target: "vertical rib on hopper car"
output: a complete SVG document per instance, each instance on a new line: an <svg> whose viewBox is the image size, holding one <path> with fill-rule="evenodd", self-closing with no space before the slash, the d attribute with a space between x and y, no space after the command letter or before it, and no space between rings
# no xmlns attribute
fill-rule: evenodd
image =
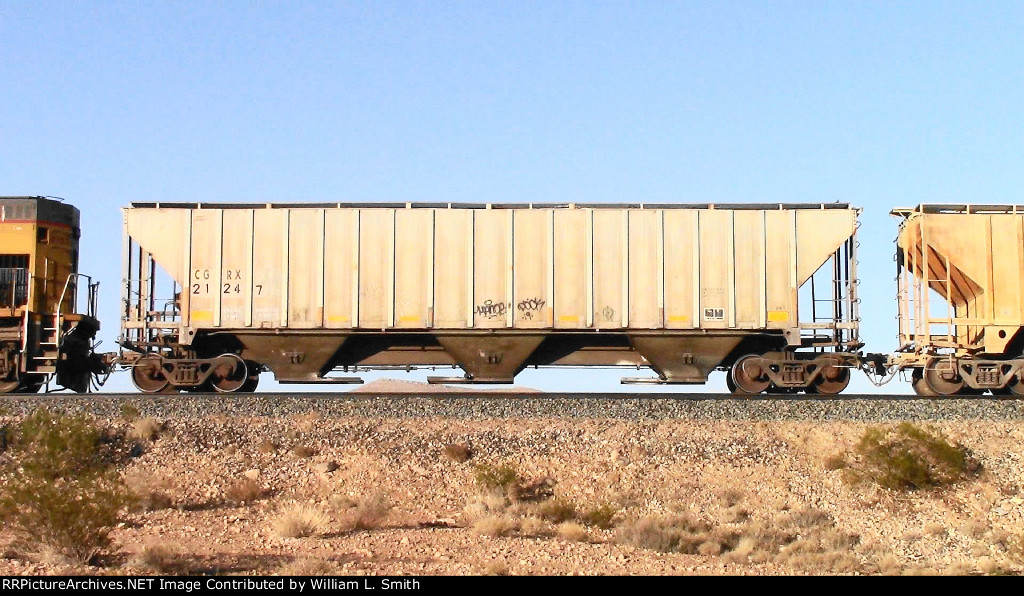
<svg viewBox="0 0 1024 596"><path fill-rule="evenodd" d="M855 351L859 349L855 263L856 210L844 204L799 205L549 205L387 204L135 204L125 210L125 285L121 343L137 384L144 392L206 386L229 392L252 389L260 370L269 369L283 382L327 382L332 369L461 367L465 382L508 383L526 366L566 365L650 367L658 375L654 382L703 383L714 369L730 369L729 384L739 393L801 389L835 394L846 386ZM159 290L160 269L173 281Z"/></svg>

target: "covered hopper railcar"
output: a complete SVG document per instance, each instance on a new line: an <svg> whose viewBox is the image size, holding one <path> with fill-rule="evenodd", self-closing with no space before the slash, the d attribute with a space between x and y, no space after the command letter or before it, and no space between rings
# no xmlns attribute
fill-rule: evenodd
<svg viewBox="0 0 1024 596"><path fill-rule="evenodd" d="M744 394L777 391L839 392L847 386L859 349L855 259L857 210L844 204L698 205L274 204L136 203L124 209L125 240L121 354L139 390L150 392L211 388L224 392L253 390L260 371L270 369L281 382L344 382L358 379L327 376L334 370L458 366L465 375L445 382L508 383L527 366L607 366L650 367L659 383L704 383L712 370L727 369L730 388Z"/></svg>
<svg viewBox="0 0 1024 596"><path fill-rule="evenodd" d="M920 205L914 208L893 210L892 214L903 218L897 241L899 328L900 348L890 359L891 366L910 371L915 392L922 395L980 394L990 390L993 394L1024 395L1024 207L1008 205Z"/></svg>

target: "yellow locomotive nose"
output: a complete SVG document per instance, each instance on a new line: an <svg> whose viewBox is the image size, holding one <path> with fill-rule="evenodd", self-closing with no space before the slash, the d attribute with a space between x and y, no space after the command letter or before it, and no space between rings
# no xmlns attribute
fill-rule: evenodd
<svg viewBox="0 0 1024 596"><path fill-rule="evenodd" d="M42 197L0 197L0 392L34 392L51 383L80 392L89 391L91 374L103 371L102 361L92 353L93 340L100 326L95 313L97 284L78 272L80 230L78 209L61 201Z"/></svg>

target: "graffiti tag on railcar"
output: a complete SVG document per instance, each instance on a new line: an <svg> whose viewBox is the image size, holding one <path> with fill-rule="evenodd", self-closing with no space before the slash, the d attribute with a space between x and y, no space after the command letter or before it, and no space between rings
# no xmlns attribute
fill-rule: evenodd
<svg viewBox="0 0 1024 596"><path fill-rule="evenodd" d="M500 302L494 302L491 300L486 300L481 304L477 305L474 310L476 315L489 319L499 318L505 315L510 305L508 303Z"/></svg>
<svg viewBox="0 0 1024 596"><path fill-rule="evenodd" d="M525 319L532 320L534 313L538 313L545 306L546 302L543 298L530 298L521 301L516 305L521 314L521 318Z"/></svg>

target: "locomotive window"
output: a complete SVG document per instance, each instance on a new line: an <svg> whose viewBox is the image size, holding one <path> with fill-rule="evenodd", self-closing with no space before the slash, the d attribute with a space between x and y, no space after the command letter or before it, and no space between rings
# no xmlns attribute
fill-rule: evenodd
<svg viewBox="0 0 1024 596"><path fill-rule="evenodd" d="M29 262L29 255L0 255L0 269L8 269L12 268L27 269Z"/></svg>
<svg viewBox="0 0 1024 596"><path fill-rule="evenodd" d="M0 307L7 308L16 308L26 304L28 295L28 273L29 255L0 255Z"/></svg>

